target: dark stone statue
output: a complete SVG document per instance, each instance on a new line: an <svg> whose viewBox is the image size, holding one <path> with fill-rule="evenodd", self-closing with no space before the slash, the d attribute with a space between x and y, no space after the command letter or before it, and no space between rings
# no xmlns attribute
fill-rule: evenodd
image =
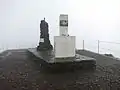
<svg viewBox="0 0 120 90"><path fill-rule="evenodd" d="M48 50L53 49L53 48L50 42L49 37L49 29L47 28L49 28L48 24L45 20L45 17L44 20L41 20L40 27L40 38L39 47L38 45L37 50Z"/></svg>

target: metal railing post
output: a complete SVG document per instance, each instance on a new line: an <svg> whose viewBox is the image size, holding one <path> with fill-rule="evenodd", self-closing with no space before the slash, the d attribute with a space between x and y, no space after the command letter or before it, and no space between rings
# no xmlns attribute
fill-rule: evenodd
<svg viewBox="0 0 120 90"><path fill-rule="evenodd" d="M99 47L100 41L98 39L98 55L99 53L99 49L100 45Z"/></svg>
<svg viewBox="0 0 120 90"><path fill-rule="evenodd" d="M84 39L83 41L83 51L84 49Z"/></svg>

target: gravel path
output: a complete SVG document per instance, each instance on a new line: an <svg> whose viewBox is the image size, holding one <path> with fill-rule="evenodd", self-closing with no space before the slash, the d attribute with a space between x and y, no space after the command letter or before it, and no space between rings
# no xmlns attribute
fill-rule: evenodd
<svg viewBox="0 0 120 90"><path fill-rule="evenodd" d="M80 70L72 72L54 73L49 73L51 72L45 73L47 72L42 72L40 66L40 62L37 61L38 59L34 57L35 58L31 58L28 53L27 50L9 50L0 55L0 90L120 90L120 61L118 61L115 59L96 54L89 51L79 51L77 52L87 56L96 58L97 60L97 67L95 71L84 70Z"/></svg>

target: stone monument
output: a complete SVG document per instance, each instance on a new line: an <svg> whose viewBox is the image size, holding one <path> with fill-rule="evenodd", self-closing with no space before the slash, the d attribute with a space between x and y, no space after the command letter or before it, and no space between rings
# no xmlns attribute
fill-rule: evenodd
<svg viewBox="0 0 120 90"><path fill-rule="evenodd" d="M53 47L50 42L49 37L49 28L48 30L49 26L48 24L45 20L45 17L44 20L41 20L40 27L40 39L38 47L37 45L37 49L38 51L47 50L52 50L53 48Z"/></svg>

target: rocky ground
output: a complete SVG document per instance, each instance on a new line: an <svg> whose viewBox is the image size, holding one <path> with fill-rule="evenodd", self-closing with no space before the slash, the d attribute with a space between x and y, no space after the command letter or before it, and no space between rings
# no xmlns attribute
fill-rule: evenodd
<svg viewBox="0 0 120 90"><path fill-rule="evenodd" d="M30 57L30 56L27 51L28 50L9 50L0 54L0 90L120 90L120 61L116 60L116 59L101 55L88 51L84 51L80 50L76 52L90 57L92 57L96 58L97 62L97 67L95 71L87 70L80 69L73 72L69 71L67 71L59 73L53 73L45 71L41 71L40 63L38 59L34 57Z"/></svg>

